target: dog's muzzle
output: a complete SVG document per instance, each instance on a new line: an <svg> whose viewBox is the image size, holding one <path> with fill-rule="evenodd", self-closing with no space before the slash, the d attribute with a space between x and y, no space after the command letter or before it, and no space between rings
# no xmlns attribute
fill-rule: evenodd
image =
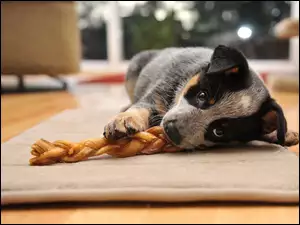
<svg viewBox="0 0 300 225"><path fill-rule="evenodd" d="M165 121L163 125L164 131L168 139L177 145L179 145L181 142L182 138L175 124L175 121Z"/></svg>

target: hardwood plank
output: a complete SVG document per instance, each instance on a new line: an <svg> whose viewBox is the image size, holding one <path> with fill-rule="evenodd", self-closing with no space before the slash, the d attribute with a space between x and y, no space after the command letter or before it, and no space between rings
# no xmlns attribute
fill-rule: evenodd
<svg viewBox="0 0 300 225"><path fill-rule="evenodd" d="M54 92L52 93L19 94L7 95L1 95L1 138L1 142L5 142L12 137L17 135L29 128L50 117L64 110L77 107L77 103L75 98L69 93L65 92Z"/></svg>

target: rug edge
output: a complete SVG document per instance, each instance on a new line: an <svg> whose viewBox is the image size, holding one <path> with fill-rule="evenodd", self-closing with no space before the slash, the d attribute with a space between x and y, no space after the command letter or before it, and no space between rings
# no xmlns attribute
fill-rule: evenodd
<svg viewBox="0 0 300 225"><path fill-rule="evenodd" d="M1 205L36 203L72 202L111 202L122 201L145 202L168 202L172 203L181 202L201 202L205 201L222 202L255 202L278 203L299 203L299 191L267 190L221 189L223 190L217 190L193 188L188 191L178 188L158 188L154 189L144 188L130 188L126 190L122 189L123 190L117 189L103 190L86 189L84 190L72 190L48 191L48 193L41 191L28 191L2 192L1 197Z"/></svg>

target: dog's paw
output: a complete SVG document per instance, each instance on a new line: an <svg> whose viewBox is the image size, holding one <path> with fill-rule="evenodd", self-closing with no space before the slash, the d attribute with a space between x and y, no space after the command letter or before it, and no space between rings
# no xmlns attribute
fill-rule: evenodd
<svg viewBox="0 0 300 225"><path fill-rule="evenodd" d="M293 146L298 144L299 142L299 133L291 131L288 131L286 134L285 139L285 141L284 145L287 146Z"/></svg>
<svg viewBox="0 0 300 225"><path fill-rule="evenodd" d="M147 128L148 121L145 121L145 118L134 112L123 112L119 114L114 118L114 119L105 126L103 136L110 140L115 140L132 135Z"/></svg>

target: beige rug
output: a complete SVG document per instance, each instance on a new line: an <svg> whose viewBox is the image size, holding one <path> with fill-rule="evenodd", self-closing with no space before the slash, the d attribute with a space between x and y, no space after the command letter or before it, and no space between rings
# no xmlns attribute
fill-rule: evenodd
<svg viewBox="0 0 300 225"><path fill-rule="evenodd" d="M250 146L213 149L203 151L184 153L174 153L140 156L122 159L118 159L105 156L90 160L73 164L58 164L40 167L27 165L30 157L30 145L38 139L43 138L53 141L59 139L64 139L76 142L86 138L102 136L103 127L108 119L115 114L118 110L92 110L88 107L76 110L69 110L59 114L1 145L1 204L53 202L80 201L145 201L168 202L213 201L257 201L279 203L299 203L299 158L293 153L284 148L273 145L266 145L262 143L256 143L257 146Z"/></svg>

